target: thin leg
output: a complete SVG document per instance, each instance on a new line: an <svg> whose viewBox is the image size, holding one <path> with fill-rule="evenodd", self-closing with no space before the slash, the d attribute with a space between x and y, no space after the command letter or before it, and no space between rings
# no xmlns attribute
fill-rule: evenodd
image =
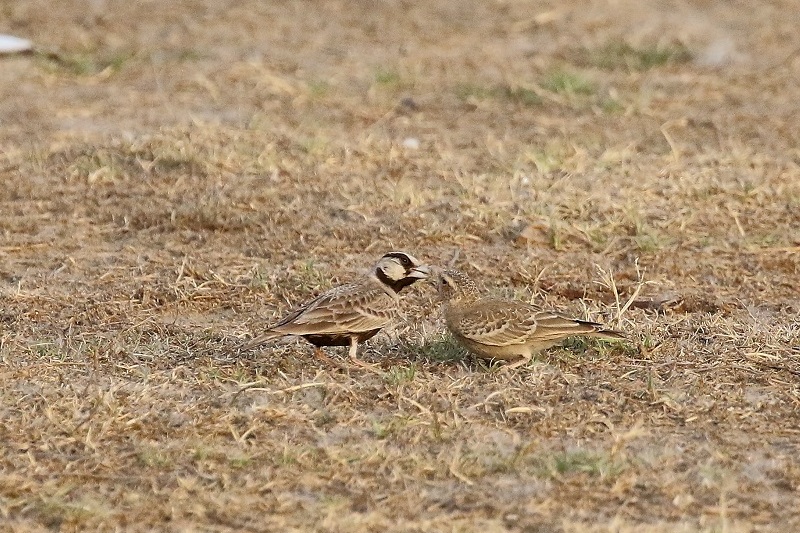
<svg viewBox="0 0 800 533"><path fill-rule="evenodd" d="M327 363L333 363L333 362L322 349L321 347L315 347L314 352L314 356L319 360L323 361Z"/></svg>
<svg viewBox="0 0 800 533"><path fill-rule="evenodd" d="M528 352L524 354L516 361L510 364L502 366L501 372L506 372L527 364L529 363L532 358L532 354L529 350Z"/></svg>
<svg viewBox="0 0 800 533"><path fill-rule="evenodd" d="M346 370L346 367L339 362L332 359L319 347L315 347L314 355L318 360L322 361L327 364L334 366L342 370Z"/></svg>
<svg viewBox="0 0 800 533"><path fill-rule="evenodd" d="M350 344L349 357L352 363L357 366L366 369L373 370L379 365L370 364L363 361L358 358L357 355L358 339L354 335L350 340Z"/></svg>
<svg viewBox="0 0 800 533"><path fill-rule="evenodd" d="M354 361L358 361L357 356L357 338L353 336L353 337L350 338L350 346L349 355L350 359Z"/></svg>

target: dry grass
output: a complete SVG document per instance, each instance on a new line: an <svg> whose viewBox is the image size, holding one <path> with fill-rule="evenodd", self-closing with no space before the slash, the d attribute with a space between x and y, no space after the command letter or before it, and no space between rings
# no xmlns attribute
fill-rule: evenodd
<svg viewBox="0 0 800 533"><path fill-rule="evenodd" d="M790 531L800 528L800 291L800 156L797 125L798 42L792 4L672 3L407 2L370 4L274 2L81 3L0 2L0 31L33 38L43 49L35 56L0 59L0 442L0 520L5 530L346 531ZM631 335L628 345L572 342L512 374L499 373L462 353L441 331L432 286L416 285L406 298L408 321L370 341L365 358L382 364L382 373L341 372L314 359L308 346L288 341L254 354L235 354L233 346L301 300L352 275L392 247L406 249L435 264L455 260L494 293L539 301L588 318L611 321ZM619 306L641 291L621 317Z"/></svg>

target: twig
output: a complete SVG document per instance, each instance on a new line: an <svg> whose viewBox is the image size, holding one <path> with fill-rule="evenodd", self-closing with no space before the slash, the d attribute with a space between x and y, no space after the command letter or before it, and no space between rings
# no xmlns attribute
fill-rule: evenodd
<svg viewBox="0 0 800 533"><path fill-rule="evenodd" d="M456 447L451 462L449 466L449 470L452 475L461 481L470 486L471 486L475 483L459 471L459 464L462 444L459 442Z"/></svg>
<svg viewBox="0 0 800 533"><path fill-rule="evenodd" d="M604 270L600 265L595 265L597 269L601 279L599 283L605 287L611 290L614 296L617 310L617 315L609 322L618 324L620 323L622 315L631 307L641 291L642 287L648 282L644 282L644 271L640 268L637 257L634 263L637 275L637 284L632 293L624 304L621 304L619 292L612 272Z"/></svg>
<svg viewBox="0 0 800 533"><path fill-rule="evenodd" d="M326 386L328 383L320 382L311 382L293 386L282 389L274 390L260 387L268 383L260 379L259 381L250 382L243 385L232 395L230 404L233 404L240 394L248 390L258 390L272 395L285 394L308 388Z"/></svg>

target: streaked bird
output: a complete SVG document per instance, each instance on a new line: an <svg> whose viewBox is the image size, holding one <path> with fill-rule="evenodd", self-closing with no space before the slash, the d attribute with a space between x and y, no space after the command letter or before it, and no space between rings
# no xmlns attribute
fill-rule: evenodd
<svg viewBox="0 0 800 533"><path fill-rule="evenodd" d="M370 366L356 358L358 344L370 339L399 316L399 293L406 287L421 279L429 278L430 268L408 253L395 251L384 254L367 275L357 281L332 288L297 308L264 332L242 345L241 349L248 350L269 341L288 335L300 336L315 346L315 356L327 359L320 347L325 346L350 346L349 357L358 366Z"/></svg>
<svg viewBox="0 0 800 533"><path fill-rule="evenodd" d="M570 318L544 310L525 302L481 297L475 283L464 273L451 269L444 269L439 272L438 283L439 294L444 303L443 307L445 322L456 341L469 351L482 358L510 362L503 368L512 369L527 363L535 353L560 343L568 337L578 335L595 337L608 340L625 338L620 332L604 329L603 324Z"/></svg>

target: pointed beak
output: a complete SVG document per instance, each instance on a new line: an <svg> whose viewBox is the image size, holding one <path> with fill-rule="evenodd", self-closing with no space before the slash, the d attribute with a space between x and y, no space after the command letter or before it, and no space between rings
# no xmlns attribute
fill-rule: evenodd
<svg viewBox="0 0 800 533"><path fill-rule="evenodd" d="M425 279L429 277L431 273L431 269L426 265L422 265L411 269L407 275L408 278L421 279Z"/></svg>

